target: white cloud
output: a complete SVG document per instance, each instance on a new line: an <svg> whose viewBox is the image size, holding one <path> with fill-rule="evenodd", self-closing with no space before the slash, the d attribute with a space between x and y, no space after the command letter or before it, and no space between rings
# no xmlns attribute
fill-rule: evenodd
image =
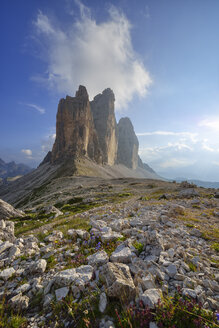
<svg viewBox="0 0 219 328"><path fill-rule="evenodd" d="M87 87L89 95L93 97L104 89L108 87L112 88L115 94L117 109L125 108L134 95L145 96L152 81L149 74L133 49L130 32L131 25L127 18L114 7L110 8L108 21L98 23L91 17L90 10L79 1L75 1L79 5L81 14L80 18L71 25L63 30L40 11L34 24L37 34L47 50L46 56L47 66L47 72L42 76L35 76L34 79L61 93L67 93L71 95L78 87L81 84Z"/></svg>
<svg viewBox="0 0 219 328"><path fill-rule="evenodd" d="M20 151L28 157L32 157L32 150L28 149L23 149Z"/></svg>
<svg viewBox="0 0 219 328"><path fill-rule="evenodd" d="M207 119L200 121L198 125L201 127L206 127L211 129L215 129L215 130L219 131L219 118L214 118L216 119Z"/></svg>
<svg viewBox="0 0 219 328"><path fill-rule="evenodd" d="M186 167L191 165L195 163L195 161L193 160L175 158L171 158L166 161L161 162L160 165L161 168L165 168L165 169L169 168L173 168Z"/></svg>
<svg viewBox="0 0 219 328"><path fill-rule="evenodd" d="M56 134L54 133L48 136L44 139L41 142L41 148L44 153L48 153L47 152L52 150L52 147L54 143L56 136Z"/></svg>
<svg viewBox="0 0 219 328"><path fill-rule="evenodd" d="M36 110L41 114L45 114L45 109L35 104L30 103L26 103L18 102L22 105L24 105L32 108Z"/></svg>
<svg viewBox="0 0 219 328"><path fill-rule="evenodd" d="M189 138L194 142L196 142L198 134L197 133L187 132L182 132L164 131L152 131L154 132L149 132L137 133L137 136L156 136L154 135L163 136L173 136Z"/></svg>
<svg viewBox="0 0 219 328"><path fill-rule="evenodd" d="M212 161L212 164L216 166L219 166L219 161Z"/></svg>

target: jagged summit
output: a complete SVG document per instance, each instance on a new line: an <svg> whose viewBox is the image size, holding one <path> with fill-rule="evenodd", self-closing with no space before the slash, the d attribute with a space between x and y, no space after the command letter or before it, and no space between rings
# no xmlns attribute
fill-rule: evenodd
<svg viewBox="0 0 219 328"><path fill-rule="evenodd" d="M15 205L22 203L24 198L27 199L32 198L36 190L41 190L42 187L49 184L62 185L66 178L91 178L93 177L101 179L132 178L162 179L148 165L143 163L138 155L139 143L132 124L129 118L122 118L117 125L115 114L115 110L114 106L115 98L113 91L109 88L105 89L102 93L97 95L92 101L89 101L88 92L84 86L80 86L74 97L68 96L60 100L56 118L56 138L52 150L46 156L38 168L16 181L0 188L0 197L6 201Z"/></svg>
<svg viewBox="0 0 219 328"><path fill-rule="evenodd" d="M103 91L102 94L98 94L90 103L93 116L94 124L98 135L100 147L101 149L103 162L104 164L113 165L116 163L117 159L118 137L114 106L115 98L113 91L109 88Z"/></svg>
<svg viewBox="0 0 219 328"><path fill-rule="evenodd" d="M52 150L51 159L51 163L62 162L69 158L75 158L83 156L86 156L100 164L102 163L102 156L96 131L94 127L93 117L91 112L88 94L86 88L80 85L75 97L66 96L66 98L60 100L56 119L56 139Z"/></svg>
<svg viewBox="0 0 219 328"><path fill-rule="evenodd" d="M89 97L85 86L80 85L78 90L76 91L75 98L77 98L81 97L86 98L88 99Z"/></svg>

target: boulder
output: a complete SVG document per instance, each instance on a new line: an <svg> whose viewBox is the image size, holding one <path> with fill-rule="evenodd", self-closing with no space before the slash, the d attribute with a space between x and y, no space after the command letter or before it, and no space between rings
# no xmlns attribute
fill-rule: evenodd
<svg viewBox="0 0 219 328"><path fill-rule="evenodd" d="M28 268L30 273L33 274L41 274L45 272L47 264L47 261L44 259L40 259L30 264L29 268Z"/></svg>
<svg viewBox="0 0 219 328"><path fill-rule="evenodd" d="M129 268L127 265L119 263L111 263L109 262L103 266L102 270L102 274L103 278L105 281L107 289L107 295L110 297L114 297L119 298L121 302L126 303L127 303L134 299L136 295L136 289L132 278L130 272Z"/></svg>
<svg viewBox="0 0 219 328"><path fill-rule="evenodd" d="M13 267L9 267L11 268L4 269L4 270L0 272L0 279L7 280L13 276L14 273L15 275L15 271Z"/></svg>
<svg viewBox="0 0 219 328"><path fill-rule="evenodd" d="M131 251L129 247L125 247L124 245L119 245L113 253L111 254L110 259L111 262L129 263L131 262L131 257L133 256Z"/></svg>
<svg viewBox="0 0 219 328"><path fill-rule="evenodd" d="M14 233L14 222L10 221L0 220L0 240L4 241L8 241L13 242L15 238Z"/></svg>
<svg viewBox="0 0 219 328"><path fill-rule="evenodd" d="M158 300L162 298L162 291L160 289L152 288L147 290L140 296L140 300L142 301L144 305L149 307L150 308L154 308L155 306L158 302Z"/></svg>
<svg viewBox="0 0 219 328"><path fill-rule="evenodd" d="M29 304L29 298L26 296L22 296L21 292L20 294L17 295L13 297L9 300L9 302L13 309L17 311L26 310L28 308Z"/></svg>
<svg viewBox="0 0 219 328"><path fill-rule="evenodd" d="M182 189L179 193L179 197L182 198L189 198L198 197L200 196L198 192L193 188L189 188L185 189Z"/></svg>
<svg viewBox="0 0 219 328"><path fill-rule="evenodd" d="M8 241L6 241L0 244L0 254L4 252L8 249L12 247L14 245Z"/></svg>
<svg viewBox="0 0 219 328"><path fill-rule="evenodd" d="M54 280L55 285L62 287L63 286L68 286L72 284L72 283L76 283L78 285L83 285L87 283L92 280L94 271L93 267L90 265L83 265L77 268L69 269L62 271L59 272L55 275Z"/></svg>
<svg viewBox="0 0 219 328"><path fill-rule="evenodd" d="M109 257L107 253L103 250L99 251L87 257L88 264L93 266L97 266L102 265L108 262L109 261Z"/></svg>
<svg viewBox="0 0 219 328"><path fill-rule="evenodd" d="M0 219L6 220L12 217L23 217L24 215L25 214L21 211L16 209L11 205L4 201L0 199Z"/></svg>

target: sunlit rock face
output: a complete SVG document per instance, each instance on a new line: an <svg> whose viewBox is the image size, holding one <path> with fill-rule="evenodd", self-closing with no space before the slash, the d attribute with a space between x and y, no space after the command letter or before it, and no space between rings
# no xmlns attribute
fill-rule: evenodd
<svg viewBox="0 0 219 328"><path fill-rule="evenodd" d="M56 121L56 139L52 150L51 159L52 164L53 162L62 161L70 157L74 157L86 156L98 163L102 163L102 156L96 131L94 127L93 117L91 112L89 99L87 91L84 86L80 85L75 97L66 96L66 99L61 99L59 103Z"/></svg>
<svg viewBox="0 0 219 328"><path fill-rule="evenodd" d="M89 102L89 97L86 88L80 85L75 97L67 96L59 102L56 120L56 139L52 151L48 153L41 164L48 163L56 164L64 162L69 159L80 159L80 157L86 157L98 164L106 164L110 166L117 164L121 164L131 169L135 169L140 168L149 171L148 167L142 162L138 155L139 143L132 124L129 118L121 118L117 125L114 108L115 98L113 91L109 88L105 89L102 93L94 97L93 101ZM151 170L152 174L155 171Z"/></svg>
<svg viewBox="0 0 219 328"><path fill-rule="evenodd" d="M114 165L116 161L117 155L118 140L117 137L117 125L115 115L114 106L115 98L114 94L112 90L108 88L104 90L102 94L98 94L90 104L91 105L91 109L93 116L95 128L97 132L101 149L103 156L103 162L109 165Z"/></svg>
<svg viewBox="0 0 219 328"><path fill-rule="evenodd" d="M125 117L126 118L121 118L118 124L118 149L117 162L126 166L132 169L136 169L138 166L138 153L139 143L132 124L129 118Z"/></svg>

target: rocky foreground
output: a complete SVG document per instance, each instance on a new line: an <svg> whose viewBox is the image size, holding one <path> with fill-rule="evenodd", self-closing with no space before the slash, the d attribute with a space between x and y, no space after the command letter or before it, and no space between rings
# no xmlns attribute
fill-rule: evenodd
<svg viewBox="0 0 219 328"><path fill-rule="evenodd" d="M216 312L219 308L219 273L218 238L219 200L213 197L212 193L202 195L194 189L182 188L179 193L170 195L164 194L152 197L138 197L128 194L118 203L112 203L90 209L73 215L70 206L63 206L59 209L51 206L26 209L22 216L11 221L6 218L0 220L0 296L3 312L0 316L0 327L98 327L102 328L125 327L140 327L124 321L121 314L127 306L131 305L153 310L158 302L167 295L172 296L180 289L180 294L200 303L203 311ZM32 216L36 220L46 216L46 225L34 230L25 232L25 222ZM141 327L178 327L165 325L161 326L154 316ZM216 319L212 316L210 322L197 321L197 327L217 327ZM210 237L206 237L213 223L214 230ZM59 224L59 218L65 221L64 225ZM49 225L53 221L58 223Z"/></svg>

